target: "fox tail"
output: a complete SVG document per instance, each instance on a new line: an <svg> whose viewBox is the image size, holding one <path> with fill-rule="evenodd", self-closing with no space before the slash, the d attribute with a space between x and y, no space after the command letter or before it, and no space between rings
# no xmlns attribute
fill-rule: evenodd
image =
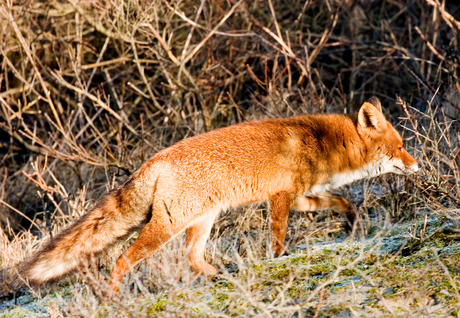
<svg viewBox="0 0 460 318"><path fill-rule="evenodd" d="M37 252L19 266L18 274L10 286L14 288L22 286L26 283L30 286L39 286L48 282L54 282L76 270L79 266L92 255L97 255L105 251L119 241L127 237L134 231L147 222L151 214L152 200L144 196L142 201L136 200L133 204L131 193L126 186L117 189L104 196L95 207L74 223L44 245L42 249Z"/></svg>

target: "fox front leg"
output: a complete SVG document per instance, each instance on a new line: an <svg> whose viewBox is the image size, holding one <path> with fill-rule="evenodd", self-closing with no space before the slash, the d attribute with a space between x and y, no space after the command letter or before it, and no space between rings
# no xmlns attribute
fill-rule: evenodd
<svg viewBox="0 0 460 318"><path fill-rule="evenodd" d="M310 212L319 210L332 209L344 216L347 221L347 230L352 231L355 227L358 217L355 209L345 198L327 193L325 193L311 197L300 196L295 198L293 194L286 192L279 192L271 197L269 201L270 205L270 213L272 237L272 248L276 256L282 255L285 251L284 243L287 231L289 212L290 210Z"/></svg>
<svg viewBox="0 0 460 318"><path fill-rule="evenodd" d="M313 197L297 197L293 205L292 209L298 211L315 211L319 210L332 209L345 217L347 222L346 227L348 231L352 232L355 228L358 220L358 216L354 207L344 198L340 196L335 195L328 193L323 193Z"/></svg>
<svg viewBox="0 0 460 318"><path fill-rule="evenodd" d="M269 201L270 207L270 214L272 237L272 248L275 253L275 256L280 256L285 252L284 245L286 235L287 231L289 212L291 209L294 202L294 195L288 192L279 192L272 196Z"/></svg>

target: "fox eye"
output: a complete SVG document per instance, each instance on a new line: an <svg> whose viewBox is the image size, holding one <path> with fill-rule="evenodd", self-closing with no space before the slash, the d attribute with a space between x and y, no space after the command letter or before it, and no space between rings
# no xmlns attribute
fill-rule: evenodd
<svg viewBox="0 0 460 318"><path fill-rule="evenodd" d="M399 151L403 151L403 147L401 146L399 146L398 149Z"/></svg>

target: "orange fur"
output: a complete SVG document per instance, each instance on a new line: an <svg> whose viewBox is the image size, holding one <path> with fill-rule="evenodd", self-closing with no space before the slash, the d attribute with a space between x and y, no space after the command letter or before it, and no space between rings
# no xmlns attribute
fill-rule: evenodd
<svg viewBox="0 0 460 318"><path fill-rule="evenodd" d="M269 200L271 209L271 223L273 235L273 249L277 255L283 254L289 210L313 211L319 209L333 208L346 217L351 226L354 222L356 214L350 204L343 198L326 193L328 190L364 177L371 177L389 172L408 173L418 171L417 162L402 147L402 139L396 131L384 118L378 99L374 98L363 104L358 114L349 116L333 114L327 115L303 115L290 118L267 120L238 124L184 140L159 152L139 168L124 185L105 196L96 207L80 220L53 239L21 266L20 273L23 278L36 285L57 279L77 268L82 261L93 253L97 254L138 228L142 228L139 238L118 260L111 276L113 287L116 291L124 274L142 259L152 255L172 238L185 230L189 249L189 261L193 269L203 274L217 274L218 270L204 260L205 244L214 221L221 210L248 203Z"/></svg>

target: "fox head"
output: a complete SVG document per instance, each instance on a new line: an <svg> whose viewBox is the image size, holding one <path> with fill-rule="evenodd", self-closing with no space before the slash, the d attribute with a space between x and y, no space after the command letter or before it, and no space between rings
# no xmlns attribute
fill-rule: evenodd
<svg viewBox="0 0 460 318"><path fill-rule="evenodd" d="M417 172L419 168L415 159L404 149L402 138L392 125L386 120L382 112L380 101L376 97L372 97L368 102L364 102L359 110L357 122L357 131L364 143L367 151L367 157L372 169L376 175L387 173L407 174Z"/></svg>

